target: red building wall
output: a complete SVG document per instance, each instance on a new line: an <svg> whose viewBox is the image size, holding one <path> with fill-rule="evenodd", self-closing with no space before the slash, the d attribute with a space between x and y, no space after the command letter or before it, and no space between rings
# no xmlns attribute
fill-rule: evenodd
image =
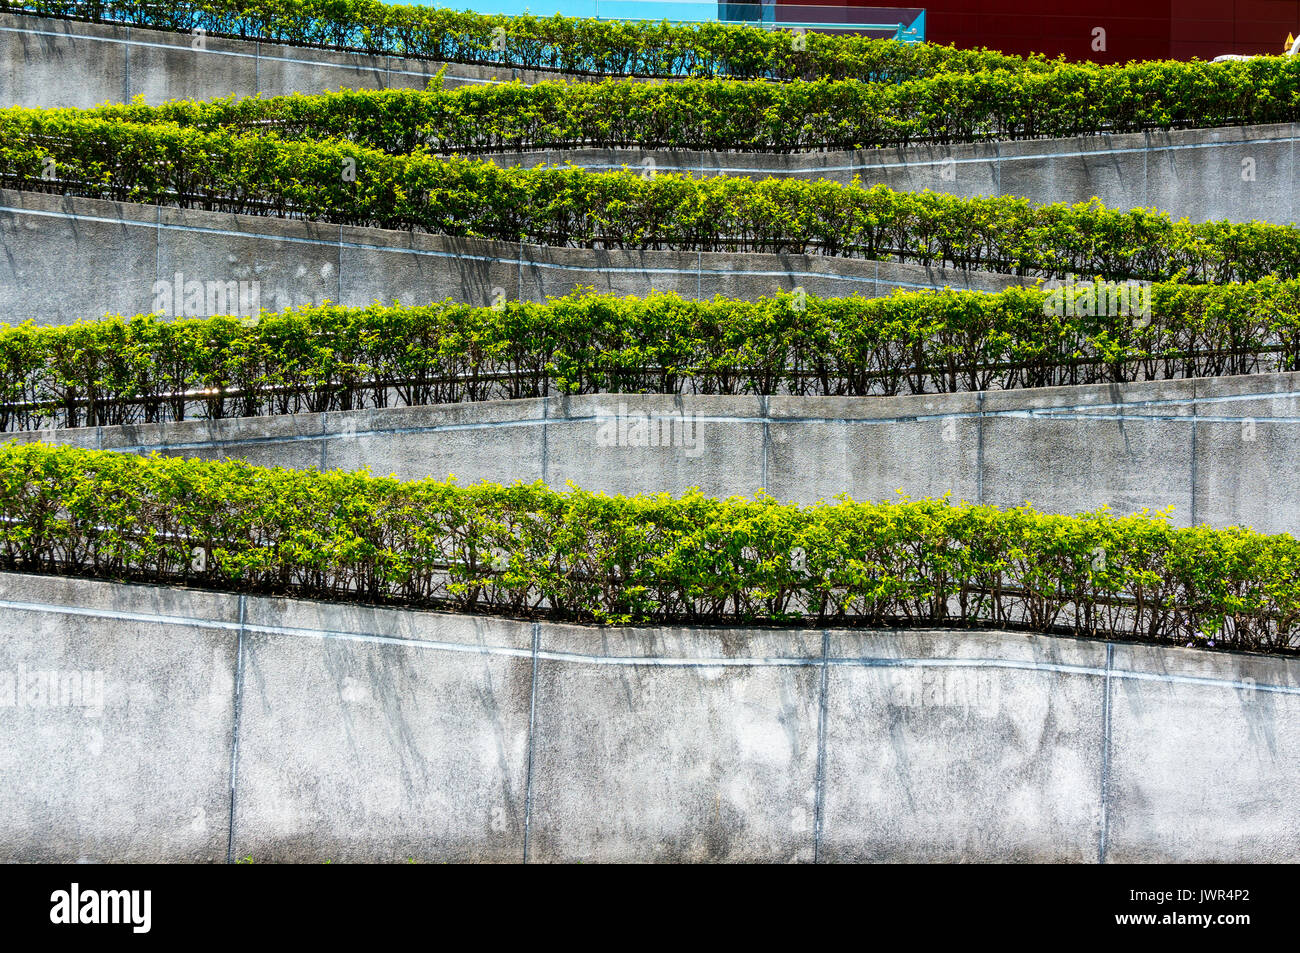
<svg viewBox="0 0 1300 953"><path fill-rule="evenodd" d="M1035 52L1103 62L1119 62L1135 59L1208 59L1223 53L1281 53L1288 33L1300 34L1300 0L1086 0L1078 4L1052 4L1043 0L911 0L905 5L926 7L926 35L930 41L967 47L986 47L1017 55ZM1093 51L1093 29L1105 29L1106 50ZM844 5L880 6L884 0L843 0ZM829 4L829 0L781 0L785 3Z"/></svg>

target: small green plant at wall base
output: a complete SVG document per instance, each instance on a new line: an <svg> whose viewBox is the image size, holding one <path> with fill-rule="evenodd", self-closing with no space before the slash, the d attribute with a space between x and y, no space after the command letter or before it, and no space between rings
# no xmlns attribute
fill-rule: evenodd
<svg viewBox="0 0 1300 953"><path fill-rule="evenodd" d="M1230 648L1293 653L1300 645L1300 542L1288 535L1266 535L1240 528L1172 528L1164 514L1113 515L1106 510L1069 516L929 500L789 505L769 497L713 499L694 492L625 497L533 484L460 486L430 479L408 482L350 472L259 468L239 461L216 462L9 443L0 446L0 566L7 570L184 584L245 591L611 623L744 624L1022 626L1038 631L1183 644L1201 637ZM192 558L196 546L209 554L200 565Z"/></svg>

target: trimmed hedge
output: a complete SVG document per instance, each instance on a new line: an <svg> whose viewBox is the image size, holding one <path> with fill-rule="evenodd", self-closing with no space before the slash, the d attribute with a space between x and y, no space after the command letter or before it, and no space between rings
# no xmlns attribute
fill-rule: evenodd
<svg viewBox="0 0 1300 953"><path fill-rule="evenodd" d="M1071 517L928 500L887 504L782 505L771 498L712 500L699 494L617 497L531 485L462 487L432 480L403 482L356 473L262 469L240 462L210 462L6 443L0 447L0 565L10 570L163 581L338 599L356 599L622 623L680 620L696 624L803 620L827 624L1020 625L1092 636L1183 642L1206 640L1234 648L1294 652L1300 636L1300 541L1238 529L1171 529L1165 519L1146 514L1117 518L1104 511Z"/></svg>
<svg viewBox="0 0 1300 953"><path fill-rule="evenodd" d="M1049 72L947 74L895 85L826 80L777 84L708 79L666 84L630 82L509 84L451 89L328 92L322 95L171 103L153 108L140 103L102 107L88 114L134 122L171 122L208 130L273 131L284 138L342 138L398 155L422 148L449 153L578 147L699 149L773 152L896 145L920 141L943 143L1073 136L1178 128L1290 122L1300 119L1300 58L1269 57L1224 63L1135 63L1117 67L1062 65Z"/></svg>
<svg viewBox="0 0 1300 953"><path fill-rule="evenodd" d="M0 430L326 411L580 393L883 395L1196 377L1300 368L1300 282L1222 286L1156 285L1149 291L1150 313L1126 313L1089 284L1067 292L1017 288L998 294L953 291L897 293L891 297L830 299L787 293L753 303L719 298L704 303L659 293L643 300L579 293L542 304L515 302L484 308L448 303L419 307L305 308L260 316L255 323L234 317L161 319L146 315L50 327L0 327Z"/></svg>
<svg viewBox="0 0 1300 953"><path fill-rule="evenodd" d="M1074 274L1157 280L1182 273L1190 280L1224 282L1300 276L1300 231L1289 226L1219 222L1192 225L1151 211L1110 211L1098 202L1038 206L1014 197L962 199L938 193L899 193L886 188L813 181L596 173L570 168L508 169L458 158L439 160L421 153L397 157L346 142L301 142L156 124L143 125L35 110L13 109L0 112L0 186L248 214L309 218L334 223L587 248L663 249L832 255L1061 278Z"/></svg>
<svg viewBox="0 0 1300 953"><path fill-rule="evenodd" d="M35 14L184 32L202 29L213 35L447 61L584 74L634 75L669 78L684 75L724 75L742 79L852 78L894 81L941 71L978 71L1001 68L1047 68L1051 62L1040 56L1022 58L987 50L964 50L932 44L910 44L855 35L809 32L800 39L804 49L797 49L790 32L745 25L642 23L620 23L577 18L489 15L423 6L389 4L375 0L205 0L201 2L140 2L136 0L0 0L0 12Z"/></svg>

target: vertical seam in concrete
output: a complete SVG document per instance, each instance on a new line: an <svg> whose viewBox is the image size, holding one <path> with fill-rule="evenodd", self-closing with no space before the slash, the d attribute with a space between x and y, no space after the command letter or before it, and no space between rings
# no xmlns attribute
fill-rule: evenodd
<svg viewBox="0 0 1300 953"><path fill-rule="evenodd" d="M319 469L322 474L327 471L327 459L328 437L326 427L326 413L321 411L320 416L321 444Z"/></svg>
<svg viewBox="0 0 1300 953"><path fill-rule="evenodd" d="M995 181L995 190L998 195L1002 195L1002 188L1001 177L1003 162L1003 158L1000 151L1000 141L995 140L993 144L995 159L994 163Z"/></svg>
<svg viewBox="0 0 1300 953"><path fill-rule="evenodd" d="M1106 863L1108 833L1108 807L1110 772L1111 708L1111 674L1113 666L1113 644L1107 641L1105 673L1103 685L1101 775L1100 782L1100 804L1101 824L1098 849L1098 864Z"/></svg>
<svg viewBox="0 0 1300 953"><path fill-rule="evenodd" d="M541 451L541 478L544 483L549 484L549 401L545 396L542 400Z"/></svg>
<svg viewBox="0 0 1300 953"><path fill-rule="evenodd" d="M518 244L517 255L516 295L516 300L523 301L522 267L523 251L523 243L522 238Z"/></svg>
<svg viewBox="0 0 1300 953"><path fill-rule="evenodd" d="M343 248L343 230L344 226L340 224L337 250L336 273L336 305L342 306L342 270Z"/></svg>
<svg viewBox="0 0 1300 953"><path fill-rule="evenodd" d="M530 841L533 792L532 786L534 757L534 739L537 687L538 658L541 626L537 621L532 624L532 667L530 697L530 709L528 733L523 848L523 862L528 863Z"/></svg>
<svg viewBox="0 0 1300 953"><path fill-rule="evenodd" d="M976 503L982 505L984 501L984 468L985 464L984 441L984 425L985 421L984 404L985 391L976 391L977 413L977 443L976 478L977 482Z"/></svg>
<svg viewBox="0 0 1300 953"><path fill-rule="evenodd" d="M1190 462L1190 526L1197 526L1197 493L1198 471L1197 459L1198 455L1198 409L1194 399L1192 405L1192 416Z"/></svg>
<svg viewBox="0 0 1300 953"><path fill-rule="evenodd" d="M1291 191L1287 193L1291 195L1291 224L1294 225L1296 220L1296 124L1292 121L1291 128Z"/></svg>
<svg viewBox="0 0 1300 953"><path fill-rule="evenodd" d="M817 753L814 815L814 864L819 864L824 815L825 761L825 730L827 703L828 671L829 630L823 628L820 673L819 704L817 739Z"/></svg>
<svg viewBox="0 0 1300 953"><path fill-rule="evenodd" d="M768 395L760 395L760 406L763 423L761 476L760 474L761 488L766 491L769 481L768 477L769 459L770 435L769 400Z"/></svg>
<svg viewBox="0 0 1300 953"><path fill-rule="evenodd" d="M1149 158L1152 147L1151 134L1149 131L1145 133L1146 147L1142 150L1143 164L1143 174L1142 195L1143 207L1150 208L1149 164Z"/></svg>
<svg viewBox="0 0 1300 953"><path fill-rule="evenodd" d="M697 246L697 292L696 297L698 301L702 296L702 249ZM702 150L699 154L699 180L702 182L704 178L704 154Z"/></svg>
<svg viewBox="0 0 1300 953"><path fill-rule="evenodd" d="M237 660L234 684L231 757L230 762L230 807L228 825L227 863L233 863L234 832L235 822L238 738L242 708L243 651L244 631L246 620L246 595L240 594L238 598L239 627L237 631Z"/></svg>
<svg viewBox="0 0 1300 953"><path fill-rule="evenodd" d="M96 426L96 450L103 450L103 426Z"/></svg>
<svg viewBox="0 0 1300 953"><path fill-rule="evenodd" d="M255 42L254 60L255 64L255 73L254 96L260 95L260 39Z"/></svg>
<svg viewBox="0 0 1300 953"><path fill-rule="evenodd" d="M160 204L156 209L155 238L155 289L160 278L161 238L161 211L162 207ZM173 289L173 303L176 299L175 294L175 289Z"/></svg>
<svg viewBox="0 0 1300 953"><path fill-rule="evenodd" d="M130 103L131 99L131 95L130 90L131 86L130 77L131 53L131 47L130 26L125 27L124 58L124 90L123 103Z"/></svg>

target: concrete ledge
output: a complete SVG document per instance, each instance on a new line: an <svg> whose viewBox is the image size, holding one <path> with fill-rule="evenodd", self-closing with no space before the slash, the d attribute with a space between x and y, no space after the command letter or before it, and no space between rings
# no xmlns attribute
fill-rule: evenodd
<svg viewBox="0 0 1300 953"><path fill-rule="evenodd" d="M257 861L811 861L1294 862L1300 858L1291 794L1300 780L1300 660L1076 640L997 631L597 628L0 573L0 674L83 671L103 676L99 707L43 701L26 689L0 707L0 778L10 795L0 829L0 860L214 861L251 856Z"/></svg>
<svg viewBox="0 0 1300 953"><path fill-rule="evenodd" d="M201 49L195 49L195 37L183 33L24 15L0 14L0 106L89 108L107 102L128 102L138 95L152 105L175 99L209 100L230 96L309 94L339 89L422 89L443 68L446 87L520 81L530 84L547 80L584 79L552 72L451 63L382 55L377 56L259 41L205 37Z"/></svg>
<svg viewBox="0 0 1300 953"><path fill-rule="evenodd" d="M0 189L0 238L7 253L0 263L0 322L59 324L116 314L152 313L155 281L174 282L177 272L187 281L257 281L261 307L274 310L328 301L354 306L397 302L417 304L448 299L489 306L502 295L509 299L542 301L587 286L620 295L672 290L686 297L724 296L752 299L799 287L823 296L885 295L897 288L922 289L944 287L997 290L1028 281L1011 276L817 255L733 254L715 252L598 250L541 246L162 207Z"/></svg>
<svg viewBox="0 0 1300 953"><path fill-rule="evenodd" d="M720 175L822 179L848 184L856 177L866 185L883 184L900 191L932 190L962 197L1012 195L1040 203L1085 202L1095 197L1112 209L1155 208L1176 219L1247 221L1293 224L1300 216L1295 187L1297 124L1282 124L1087 136L1064 139L922 145L783 155L629 149L538 150L482 156L504 166L573 165L595 171L624 168L642 172L648 159L656 171L703 177Z"/></svg>
<svg viewBox="0 0 1300 953"><path fill-rule="evenodd" d="M585 489L615 493L683 492L694 485L711 496L750 495L762 487L780 499L808 503L845 493L861 500L943 496L1007 507L1029 502L1045 512L1073 512L1106 506L1123 513L1171 508L1174 525L1246 525L1263 532L1300 533L1300 486L1288 478L1300 416L1299 373L882 398L593 395L160 424L12 433L5 439L44 440L89 448L213 458L241 458L260 465L356 470L411 479L454 475L463 483L543 480L560 489L570 480ZM638 427L664 436L655 447L632 438Z"/></svg>

